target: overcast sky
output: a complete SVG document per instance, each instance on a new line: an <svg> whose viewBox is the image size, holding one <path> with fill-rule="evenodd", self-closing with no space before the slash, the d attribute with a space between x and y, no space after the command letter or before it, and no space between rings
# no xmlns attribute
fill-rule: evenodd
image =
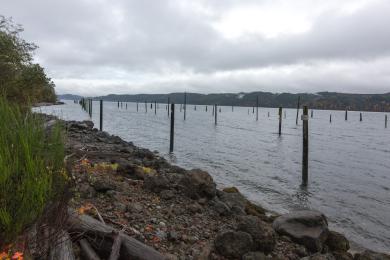
<svg viewBox="0 0 390 260"><path fill-rule="evenodd" d="M11 0L1 0L1 14L25 26L23 37L41 47L36 52L36 61L42 64L56 85L57 94L69 93L85 95L98 95L112 93L163 93L181 91L206 93L219 92L242 92L259 91L282 92L307 92L330 91L362 93L379 93L390 92L390 0L187 0Z"/></svg>

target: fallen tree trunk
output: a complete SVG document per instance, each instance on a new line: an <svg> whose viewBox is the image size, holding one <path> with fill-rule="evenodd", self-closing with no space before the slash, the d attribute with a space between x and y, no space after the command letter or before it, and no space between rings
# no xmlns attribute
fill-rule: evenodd
<svg viewBox="0 0 390 260"><path fill-rule="evenodd" d="M70 231L83 234L83 236L88 238L89 242L95 246L97 250L101 250L106 252L110 252L112 248L113 242L119 233L121 243L120 254L120 259L132 259L159 260L165 259L165 257L153 248L144 244L137 240L87 215L79 215L69 209L69 214L68 223Z"/></svg>

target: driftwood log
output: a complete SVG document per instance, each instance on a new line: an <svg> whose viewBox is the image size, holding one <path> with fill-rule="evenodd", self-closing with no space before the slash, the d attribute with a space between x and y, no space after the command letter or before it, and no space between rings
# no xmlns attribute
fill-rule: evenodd
<svg viewBox="0 0 390 260"><path fill-rule="evenodd" d="M99 256L96 253L89 243L86 239L82 239L79 241L81 250L83 257L87 260L101 260Z"/></svg>
<svg viewBox="0 0 390 260"><path fill-rule="evenodd" d="M49 259L52 260L75 260L74 252L72 246L72 242L68 233L64 231L60 231L59 236L58 234L58 239L51 249L50 250Z"/></svg>
<svg viewBox="0 0 390 260"><path fill-rule="evenodd" d="M120 242L120 246L119 259L161 260L166 258L163 255L151 247L146 245L135 239L87 215L80 215L69 209L69 214L68 223L69 231L78 233L83 235L83 237L88 239L88 241L100 256L103 259L108 259L112 253L112 249L116 248L118 243Z"/></svg>

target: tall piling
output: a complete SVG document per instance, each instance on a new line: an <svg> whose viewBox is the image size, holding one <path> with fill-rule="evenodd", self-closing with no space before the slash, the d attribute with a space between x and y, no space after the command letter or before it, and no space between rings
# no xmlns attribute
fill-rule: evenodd
<svg viewBox="0 0 390 260"><path fill-rule="evenodd" d="M282 124L282 107L279 107L279 133L278 131L280 137L281 134Z"/></svg>
<svg viewBox="0 0 390 260"><path fill-rule="evenodd" d="M362 113L360 111L360 122L362 122Z"/></svg>
<svg viewBox="0 0 390 260"><path fill-rule="evenodd" d="M155 116L157 113L157 104L155 100L154 108Z"/></svg>
<svg viewBox="0 0 390 260"><path fill-rule="evenodd" d="M103 100L100 100L100 118L99 116L100 120L100 131L104 130L103 129Z"/></svg>
<svg viewBox="0 0 390 260"><path fill-rule="evenodd" d="M215 125L217 125L217 113L218 115L217 108L217 104L215 104L214 114L215 118Z"/></svg>
<svg viewBox="0 0 390 260"><path fill-rule="evenodd" d="M184 112L184 120L186 120L186 112L187 98L186 91L184 94L184 108L183 106Z"/></svg>
<svg viewBox="0 0 390 260"><path fill-rule="evenodd" d="M387 113L385 116L385 128L387 128L388 118Z"/></svg>
<svg viewBox="0 0 390 260"><path fill-rule="evenodd" d="M345 121L349 120L348 119L348 109L346 109L345 112Z"/></svg>
<svg viewBox="0 0 390 260"><path fill-rule="evenodd" d="M258 112L259 104L259 98L257 95L256 100L256 121L258 121L258 114L259 110Z"/></svg>
<svg viewBox="0 0 390 260"><path fill-rule="evenodd" d="M303 148L302 167L302 185L307 186L308 180L308 151L309 153L308 146L308 141L309 143L308 136L308 111L307 106L304 106L303 110L303 114L302 118L303 122Z"/></svg>
<svg viewBox="0 0 390 260"><path fill-rule="evenodd" d="M169 149L170 153L173 153L174 147L174 119L175 105L173 102L171 105L171 109L170 132L170 147Z"/></svg>
<svg viewBox="0 0 390 260"><path fill-rule="evenodd" d="M298 96L297 106L296 121L296 125L298 125L298 120L300 105L300 96Z"/></svg>

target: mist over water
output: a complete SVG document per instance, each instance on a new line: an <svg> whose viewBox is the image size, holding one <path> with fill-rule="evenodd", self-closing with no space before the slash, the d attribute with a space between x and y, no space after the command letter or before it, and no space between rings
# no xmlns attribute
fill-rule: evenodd
<svg viewBox="0 0 390 260"><path fill-rule="evenodd" d="M129 108L118 109L117 102L104 102L104 111L103 130L116 135L139 146L159 151L168 161L186 168L200 168L208 171L220 187L235 186L250 199L270 210L283 213L296 209L309 208L320 210L329 218L330 227L344 233L357 244L378 251L389 252L390 244L390 128L385 129L384 124L385 113L363 112L363 121L359 122L359 112L348 112L348 121L344 120L345 111L328 111L314 110L314 118L309 118L309 186L305 189L301 187L302 135L302 121L295 125L296 109L285 109L287 118L283 117L282 136L278 136L278 110L271 108L259 108L259 121L256 121L256 112L252 114L252 108L236 107L222 107L215 127L211 105L205 113L205 106L197 106L196 112L193 105L187 105L187 116L185 122L177 104L175 114L175 146L173 155L169 155L169 122L166 104L160 104L156 116L148 104L148 113L141 102L137 113L135 103L127 103ZM70 100L64 105L36 108L37 111L56 115L67 120L87 120L90 116ZM99 103L94 101L92 119L96 126L99 127ZM332 124L328 121L332 113Z"/></svg>

